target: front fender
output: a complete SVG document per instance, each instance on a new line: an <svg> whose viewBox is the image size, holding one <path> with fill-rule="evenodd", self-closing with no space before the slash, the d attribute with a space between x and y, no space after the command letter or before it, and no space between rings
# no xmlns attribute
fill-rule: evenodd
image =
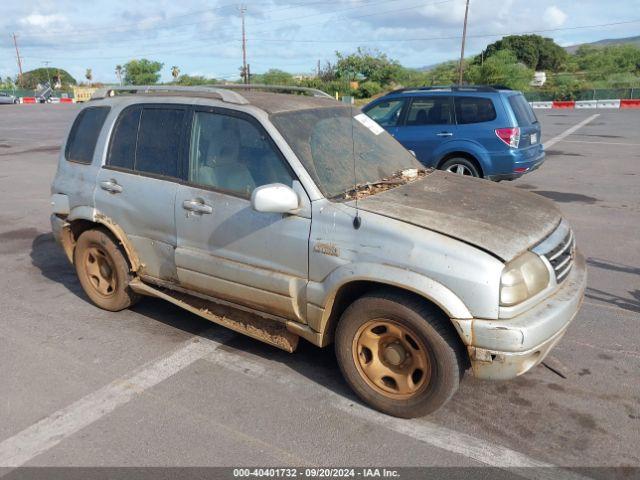
<svg viewBox="0 0 640 480"><path fill-rule="evenodd" d="M432 302L441 308L449 318L472 318L471 314L461 299L445 286L421 274L408 270L388 265L364 262L345 265L336 269L321 282L309 282L307 289L308 306L307 311L307 320L310 327L319 332L323 337L327 336L330 317L337 294L341 288L352 282L365 281L400 288L414 293Z"/></svg>

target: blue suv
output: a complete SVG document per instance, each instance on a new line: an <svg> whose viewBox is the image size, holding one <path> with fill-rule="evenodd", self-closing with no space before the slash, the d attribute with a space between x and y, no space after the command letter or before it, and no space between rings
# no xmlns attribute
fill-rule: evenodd
<svg viewBox="0 0 640 480"><path fill-rule="evenodd" d="M544 162L545 155L541 140L541 125L521 92L490 87L456 87L426 87L395 90L365 106L363 111L383 127L425 165L464 175L487 178L495 181L512 180L536 169Z"/></svg>

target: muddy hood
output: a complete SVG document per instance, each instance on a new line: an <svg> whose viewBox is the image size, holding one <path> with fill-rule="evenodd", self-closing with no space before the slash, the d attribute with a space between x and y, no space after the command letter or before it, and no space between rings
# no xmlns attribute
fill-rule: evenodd
<svg viewBox="0 0 640 480"><path fill-rule="evenodd" d="M358 208L396 219L446 235L476 246L495 255L505 261L511 260L551 233L561 220L561 214L552 202L540 196L510 186L438 171L434 171L417 181L358 200Z"/></svg>

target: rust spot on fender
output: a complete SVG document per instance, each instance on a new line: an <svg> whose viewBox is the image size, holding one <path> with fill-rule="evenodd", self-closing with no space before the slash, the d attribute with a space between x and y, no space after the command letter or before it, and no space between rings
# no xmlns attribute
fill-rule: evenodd
<svg viewBox="0 0 640 480"><path fill-rule="evenodd" d="M110 218L97 212L94 217L96 222L105 226L114 234L125 250L129 259L131 266L131 272L137 273L142 269L143 265L140 261L138 255L128 239L127 235L121 227Z"/></svg>

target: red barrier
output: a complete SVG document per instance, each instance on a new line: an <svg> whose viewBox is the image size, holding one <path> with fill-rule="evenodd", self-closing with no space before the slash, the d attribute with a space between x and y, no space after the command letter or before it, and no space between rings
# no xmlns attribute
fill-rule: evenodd
<svg viewBox="0 0 640 480"><path fill-rule="evenodd" d="M575 101L553 101L552 106L552 108L557 109L571 109L575 108Z"/></svg>
<svg viewBox="0 0 640 480"><path fill-rule="evenodd" d="M620 107L621 109L640 108L640 99L624 99L620 100Z"/></svg>
<svg viewBox="0 0 640 480"><path fill-rule="evenodd" d="M23 97L22 103L37 103L36 98L34 97Z"/></svg>
<svg viewBox="0 0 640 480"><path fill-rule="evenodd" d="M73 103L73 99L69 98L60 98L60 103Z"/></svg>

